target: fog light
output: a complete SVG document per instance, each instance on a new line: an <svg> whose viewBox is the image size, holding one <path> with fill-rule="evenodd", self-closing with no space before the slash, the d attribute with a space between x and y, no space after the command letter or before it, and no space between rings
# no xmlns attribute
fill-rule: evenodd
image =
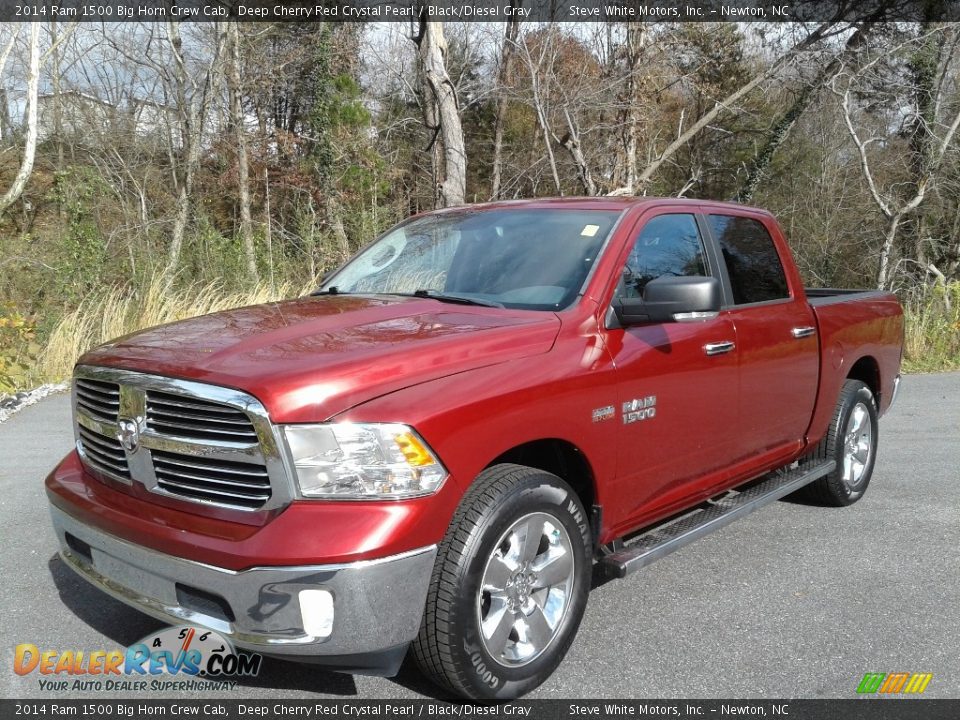
<svg viewBox="0 0 960 720"><path fill-rule="evenodd" d="M309 635L322 638L329 637L333 630L334 612L333 597L329 591L323 590L310 589L299 591L299 601L304 631Z"/></svg>

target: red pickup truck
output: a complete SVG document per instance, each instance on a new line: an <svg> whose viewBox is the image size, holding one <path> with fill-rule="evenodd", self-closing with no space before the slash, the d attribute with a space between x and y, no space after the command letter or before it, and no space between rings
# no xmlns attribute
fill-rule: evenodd
<svg viewBox="0 0 960 720"><path fill-rule="evenodd" d="M419 215L393 228L335 272L309 297L222 312L138 332L88 352L76 366L73 389L76 447L46 479L62 561L103 591L159 619L211 628L251 651L318 662L353 673L393 674L409 651L424 672L446 690L471 698L513 698L534 689L558 666L573 640L588 598L594 564L619 578L768 502L798 491L830 505L849 505L864 495L876 457L879 419L897 395L902 343L902 309L889 292L805 291L779 225L766 211L726 203L656 198L535 200L464 207Z"/></svg>

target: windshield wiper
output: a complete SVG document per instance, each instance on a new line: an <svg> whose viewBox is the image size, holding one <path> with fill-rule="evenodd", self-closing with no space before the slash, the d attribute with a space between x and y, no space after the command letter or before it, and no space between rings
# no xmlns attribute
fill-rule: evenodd
<svg viewBox="0 0 960 720"><path fill-rule="evenodd" d="M503 304L490 300L451 294L439 292L431 289L419 289L409 295L420 298L427 298L436 300L442 302L489 307L504 308Z"/></svg>
<svg viewBox="0 0 960 720"><path fill-rule="evenodd" d="M406 297L413 297L433 299L442 302L489 307L504 308L503 304L490 300L444 293L429 289L419 289L411 293L391 293L369 292L361 293L361 295L392 295ZM310 296L352 294L339 290L335 285L330 287L313 291Z"/></svg>
<svg viewBox="0 0 960 720"><path fill-rule="evenodd" d="M335 286L331 286L325 289L319 289L314 291L310 293L310 296L329 295L338 295L347 294L340 290Z"/></svg>

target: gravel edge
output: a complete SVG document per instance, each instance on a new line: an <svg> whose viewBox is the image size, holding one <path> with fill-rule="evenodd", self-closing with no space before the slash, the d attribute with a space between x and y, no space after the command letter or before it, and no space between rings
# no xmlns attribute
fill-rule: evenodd
<svg viewBox="0 0 960 720"><path fill-rule="evenodd" d="M0 425L19 411L51 395L67 391L71 388L68 382L53 384L46 384L34 389L17 393L13 395L0 394Z"/></svg>

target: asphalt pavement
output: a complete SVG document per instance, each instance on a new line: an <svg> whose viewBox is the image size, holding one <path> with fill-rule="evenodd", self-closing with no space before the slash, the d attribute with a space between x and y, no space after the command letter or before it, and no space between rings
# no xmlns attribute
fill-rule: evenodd
<svg viewBox="0 0 960 720"><path fill-rule="evenodd" d="M906 377L897 405L881 421L879 454L872 483L863 500L849 508L828 509L787 501L778 502L673 554L625 580L605 582L594 589L578 637L562 666L531 698L850 698L865 672L924 672L934 674L925 696L960 698L960 373ZM43 477L73 445L68 395L57 395L25 409L0 426L0 555L0 698L55 697L39 686L37 673L20 677L13 672L14 646L30 642L43 649L91 651L127 647L162 625L93 589L67 569L57 557L42 486ZM395 679L348 676L267 657L260 675L220 695L229 698L312 698L367 699L436 696L436 691L408 667ZM77 691L56 697L103 698L103 693ZM200 693L183 692L181 698L200 698Z"/></svg>

